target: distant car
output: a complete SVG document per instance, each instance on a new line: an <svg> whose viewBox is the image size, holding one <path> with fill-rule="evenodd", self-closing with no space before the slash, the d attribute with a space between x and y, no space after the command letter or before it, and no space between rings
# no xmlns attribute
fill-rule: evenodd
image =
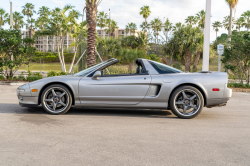
<svg viewBox="0 0 250 166"><path fill-rule="evenodd" d="M137 66L136 73L124 74L107 74L106 68L119 62L119 59L110 59L106 61L89 68L73 75L50 77L46 78L20 86L17 90L17 94L20 106L25 107L36 107L40 104L48 113L55 114L65 114L72 106L79 107L109 108L158 109L170 109L177 117L188 119L196 117L202 110L204 106L208 107L225 106L232 95L232 90L227 87L228 78L227 73L219 72L208 72L186 73L161 63L145 59L136 59Z"/></svg>

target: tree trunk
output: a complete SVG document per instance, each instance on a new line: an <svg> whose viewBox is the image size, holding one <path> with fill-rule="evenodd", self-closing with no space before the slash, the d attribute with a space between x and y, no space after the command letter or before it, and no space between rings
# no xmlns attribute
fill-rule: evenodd
<svg viewBox="0 0 250 166"><path fill-rule="evenodd" d="M74 71L71 71L74 64L75 58L77 53L78 45L75 47L75 52L73 57L71 67L70 65L69 73L72 73Z"/></svg>
<svg viewBox="0 0 250 166"><path fill-rule="evenodd" d="M185 72L190 72L191 60L191 55L190 51L186 50L185 53Z"/></svg>
<svg viewBox="0 0 250 166"><path fill-rule="evenodd" d="M170 65L168 66L171 66L172 65L172 61L174 53L173 51L171 55Z"/></svg>
<svg viewBox="0 0 250 166"><path fill-rule="evenodd" d="M228 46L226 47L230 48L231 37L232 31L232 10L233 10L231 6L230 8L230 16L229 25L228 38Z"/></svg>
<svg viewBox="0 0 250 166"><path fill-rule="evenodd" d="M61 59L59 45L57 40L57 43L58 55L60 62L62 70L63 72L64 70L64 68L62 64L62 60ZM56 37L57 39L57 36Z"/></svg>
<svg viewBox="0 0 250 166"><path fill-rule="evenodd" d="M217 30L216 32L216 42L217 40Z"/></svg>
<svg viewBox="0 0 250 166"><path fill-rule="evenodd" d="M88 68L94 66L96 64L95 49L96 38L95 35L96 31L97 17L97 5L89 5L86 7L87 15L87 26L88 30L87 35L87 66Z"/></svg>
<svg viewBox="0 0 250 166"><path fill-rule="evenodd" d="M132 72L132 63L129 63L129 68L128 69L131 74Z"/></svg>
<svg viewBox="0 0 250 166"><path fill-rule="evenodd" d="M62 34L61 36L61 54L62 64L64 68L64 70L62 71L66 72L66 70L64 58L64 52L63 54L64 49L63 51L64 45L62 37L63 38Z"/></svg>
<svg viewBox="0 0 250 166"><path fill-rule="evenodd" d="M197 71L197 67L200 57L201 53L202 52L198 51L195 58L193 68L193 72L196 72Z"/></svg>

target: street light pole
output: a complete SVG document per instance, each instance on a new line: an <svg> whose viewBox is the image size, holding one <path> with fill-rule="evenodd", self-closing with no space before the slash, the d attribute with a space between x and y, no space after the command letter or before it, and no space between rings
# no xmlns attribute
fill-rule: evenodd
<svg viewBox="0 0 250 166"><path fill-rule="evenodd" d="M210 19L211 13L211 0L206 0L206 7L205 22L204 39L203 56L203 60L202 71L209 71L209 58L210 42L210 33L211 17Z"/></svg>
<svg viewBox="0 0 250 166"><path fill-rule="evenodd" d="M12 31L13 27L13 17L12 6L12 2L10 0L10 28Z"/></svg>
<svg viewBox="0 0 250 166"><path fill-rule="evenodd" d="M110 20L111 22L110 17L110 8L109 11L109 38L110 36Z"/></svg>

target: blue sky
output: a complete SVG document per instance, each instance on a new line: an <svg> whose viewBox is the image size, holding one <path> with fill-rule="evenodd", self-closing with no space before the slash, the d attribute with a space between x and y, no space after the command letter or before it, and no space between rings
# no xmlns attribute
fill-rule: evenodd
<svg viewBox="0 0 250 166"><path fill-rule="evenodd" d="M187 16L195 15L199 11L205 8L206 0L144 0L103 0L99 7L98 6L98 11L104 11L108 13L109 7L111 10L111 18L118 23L119 28L125 28L126 23L132 22L136 23L138 28L144 20L139 14L140 8L145 5L149 5L152 11L151 16L147 19L151 20L155 18L159 18L162 20L169 18L170 22L175 23L180 22L184 23ZM80 11L84 8L85 4L85 0L12 0L13 4L13 11L21 12L23 5L28 2L34 4L37 11L41 6L46 6L52 9L56 7L62 7L67 4L74 5L76 10ZM211 22L218 21L222 21L225 16L229 15L229 8L225 2L225 0L212 0L212 13ZM234 13L237 19L245 11L250 10L250 0L239 0L239 3L236 9L236 13ZM0 0L1 8L3 8L9 12L10 5L8 0ZM214 41L216 37L215 31L211 27L211 41ZM221 28L218 34L219 35L222 33L228 33L224 28ZM3 27L8 29L8 26Z"/></svg>

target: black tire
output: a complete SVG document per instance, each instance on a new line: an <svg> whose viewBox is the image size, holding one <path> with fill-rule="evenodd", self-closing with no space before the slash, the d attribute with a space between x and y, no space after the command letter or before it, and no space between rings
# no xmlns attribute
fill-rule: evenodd
<svg viewBox="0 0 250 166"><path fill-rule="evenodd" d="M199 115L201 112L204 106L204 100L203 96L199 90L194 87L190 86L181 86L174 91L170 98L170 108L173 114L175 114L177 117L185 119L190 119L195 117ZM183 93L184 91L184 95Z"/></svg>
<svg viewBox="0 0 250 166"><path fill-rule="evenodd" d="M71 108L72 104L72 96L68 88L62 85L58 84L54 84L49 86L42 92L41 101L43 108L45 111L51 114L57 115L64 114Z"/></svg>

